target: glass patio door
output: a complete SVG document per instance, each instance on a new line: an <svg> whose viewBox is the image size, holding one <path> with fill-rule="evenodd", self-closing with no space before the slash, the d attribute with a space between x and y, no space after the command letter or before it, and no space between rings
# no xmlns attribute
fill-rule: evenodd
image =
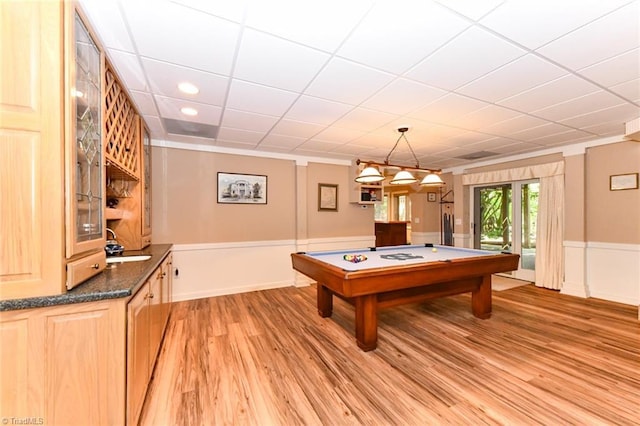
<svg viewBox="0 0 640 426"><path fill-rule="evenodd" d="M497 251L508 251L521 255L519 269L509 274L514 278L535 282L536 229L536 222L538 207L539 185L538 180L530 180L474 188L474 248Z"/></svg>

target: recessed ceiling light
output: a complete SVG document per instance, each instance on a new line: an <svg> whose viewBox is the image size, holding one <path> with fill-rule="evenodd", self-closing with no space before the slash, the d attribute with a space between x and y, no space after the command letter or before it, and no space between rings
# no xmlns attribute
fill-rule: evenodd
<svg viewBox="0 0 640 426"><path fill-rule="evenodd" d="M190 83L187 82L183 82L178 85L179 90L184 93L187 94L195 94L199 93L199 89L194 85Z"/></svg>
<svg viewBox="0 0 640 426"><path fill-rule="evenodd" d="M191 116L195 116L199 113L198 112L196 109L188 107L184 107L180 110L183 114Z"/></svg>

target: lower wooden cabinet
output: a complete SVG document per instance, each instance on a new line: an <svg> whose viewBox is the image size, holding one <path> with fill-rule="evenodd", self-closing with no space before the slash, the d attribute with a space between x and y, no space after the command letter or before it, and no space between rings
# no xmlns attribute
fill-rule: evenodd
<svg viewBox="0 0 640 426"><path fill-rule="evenodd" d="M131 425L137 425L146 394L147 388L152 376L153 370L170 312L171 296L171 278L172 255L170 254L156 270L151 277L130 301L127 310L127 423Z"/></svg>
<svg viewBox="0 0 640 426"><path fill-rule="evenodd" d="M144 285L129 299L125 298L23 310L0 312L0 419L13 419L17 422L27 418L33 424L62 425L136 425L138 421L170 312L172 255L169 254Z"/></svg>
<svg viewBox="0 0 640 426"><path fill-rule="evenodd" d="M36 419L36 424L66 425L71 424L125 424L125 341L126 299L57 306L0 313L0 369L2 376L0 390L0 419Z"/></svg>

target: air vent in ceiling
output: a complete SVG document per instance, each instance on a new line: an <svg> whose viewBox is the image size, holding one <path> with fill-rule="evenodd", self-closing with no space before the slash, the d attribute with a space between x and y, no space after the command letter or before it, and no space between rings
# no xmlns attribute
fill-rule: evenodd
<svg viewBox="0 0 640 426"><path fill-rule="evenodd" d="M497 153L485 151L480 151L472 153L456 157L454 157L458 159L471 160L475 160L497 155Z"/></svg>
<svg viewBox="0 0 640 426"><path fill-rule="evenodd" d="M214 139L217 137L219 126L210 125L186 121L165 118L162 119L168 134L183 135L197 137Z"/></svg>

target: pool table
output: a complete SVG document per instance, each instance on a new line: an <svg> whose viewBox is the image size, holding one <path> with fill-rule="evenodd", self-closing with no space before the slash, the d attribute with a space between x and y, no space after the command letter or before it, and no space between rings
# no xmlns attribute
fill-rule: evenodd
<svg viewBox="0 0 640 426"><path fill-rule="evenodd" d="M317 308L321 317L331 317L333 307L333 294L355 305L356 344L364 351L374 350L377 345L377 310L389 307L468 292L472 293L471 308L474 316L485 319L490 317L492 308L491 287L491 274L510 271L518 269L519 255L508 253L427 244L423 245L408 245L337 251L291 253L293 268L317 282Z"/></svg>

